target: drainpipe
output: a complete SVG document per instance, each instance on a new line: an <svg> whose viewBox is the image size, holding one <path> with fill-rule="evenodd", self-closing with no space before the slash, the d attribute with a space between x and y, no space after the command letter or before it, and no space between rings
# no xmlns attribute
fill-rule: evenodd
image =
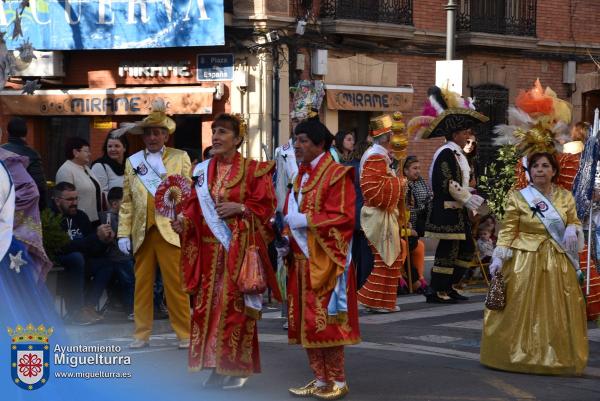
<svg viewBox="0 0 600 401"><path fill-rule="evenodd" d="M272 45L273 80L272 103L272 133L271 148L270 147L271 154L279 145L279 110L280 80L279 57L279 48L277 44Z"/></svg>
<svg viewBox="0 0 600 401"><path fill-rule="evenodd" d="M455 0L448 0L448 4L444 7L447 12L447 21L446 44L446 60L450 60L454 59L455 51L455 34L456 12L458 6Z"/></svg>

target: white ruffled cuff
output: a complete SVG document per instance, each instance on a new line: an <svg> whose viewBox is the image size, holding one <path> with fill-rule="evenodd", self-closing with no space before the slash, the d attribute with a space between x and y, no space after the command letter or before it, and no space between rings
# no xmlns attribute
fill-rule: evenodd
<svg viewBox="0 0 600 401"><path fill-rule="evenodd" d="M507 247L501 246L497 246L494 250L492 256L492 258L497 258L503 261L504 262L512 258L513 254L512 249Z"/></svg>

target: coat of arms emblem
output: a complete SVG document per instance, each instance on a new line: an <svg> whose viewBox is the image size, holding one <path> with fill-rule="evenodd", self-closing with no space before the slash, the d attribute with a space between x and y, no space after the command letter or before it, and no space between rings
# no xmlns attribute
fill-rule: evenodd
<svg viewBox="0 0 600 401"><path fill-rule="evenodd" d="M8 333L11 338L11 371L12 381L18 386L26 390L35 390L47 383L50 374L49 339L53 332L53 328L46 329L45 325L41 325L36 328L31 323L24 328L18 324L15 329L8 328Z"/></svg>
<svg viewBox="0 0 600 401"><path fill-rule="evenodd" d="M148 173L148 169L146 165L144 163L140 163L136 169L136 172L137 174L142 176Z"/></svg>
<svg viewBox="0 0 600 401"><path fill-rule="evenodd" d="M539 200L535 203L537 208L542 212L546 212L549 208L547 204L543 200Z"/></svg>

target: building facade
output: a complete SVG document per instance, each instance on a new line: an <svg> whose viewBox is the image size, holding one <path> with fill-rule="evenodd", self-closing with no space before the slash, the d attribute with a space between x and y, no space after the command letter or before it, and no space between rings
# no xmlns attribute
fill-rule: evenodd
<svg viewBox="0 0 600 401"><path fill-rule="evenodd" d="M62 61L62 73L42 77L42 89L25 100L14 82L0 94L3 127L10 115L21 114L29 117L30 129L29 141L43 154L50 178L62 161L62 142L66 136L81 135L90 141L94 158L99 156L106 133L123 121L136 121L147 112L153 96L166 96L179 127L171 145L198 150L210 145L210 125L217 113L224 112L240 113L248 123L249 137L242 150L247 156L262 159L269 158L275 147L288 139L291 127L290 114L298 108L295 88L307 83L322 82L320 115L331 131L354 129L361 140L367 136L369 118L383 112L402 110L406 119L419 114L428 88L435 83L436 61L445 59L447 0L224 0L225 44L220 46L61 51L55 52ZM493 124L505 123L507 111L521 89L529 88L536 78L574 105L574 121L591 121L594 108L600 105L600 74L592 58L600 59L600 29L595 21L600 15L600 2L569 0L458 0L455 59L463 60L462 93L475 98L478 108L491 119L480 135L481 161L490 160ZM440 140L410 141L409 152L420 157L425 172ZM113 100L106 100L106 91L111 91Z"/></svg>

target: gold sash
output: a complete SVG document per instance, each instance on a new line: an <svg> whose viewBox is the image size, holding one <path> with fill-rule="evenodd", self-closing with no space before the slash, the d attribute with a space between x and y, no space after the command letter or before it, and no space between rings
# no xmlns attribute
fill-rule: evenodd
<svg viewBox="0 0 600 401"><path fill-rule="evenodd" d="M387 266L391 266L401 253L400 229L398 219L399 213L397 209L391 212L374 207L363 206L361 210L361 225L366 237L373 245Z"/></svg>

